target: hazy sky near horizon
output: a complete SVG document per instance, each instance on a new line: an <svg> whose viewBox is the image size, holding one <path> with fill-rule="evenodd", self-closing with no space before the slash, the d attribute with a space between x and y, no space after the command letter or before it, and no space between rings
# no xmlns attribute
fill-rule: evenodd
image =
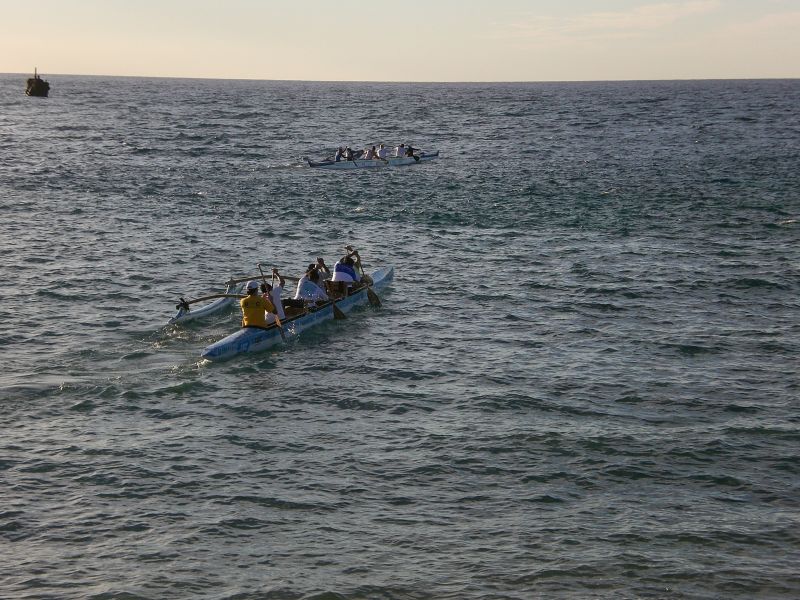
<svg viewBox="0 0 800 600"><path fill-rule="evenodd" d="M277 1L273 0L0 0L0 73L29 73L36 65L42 73L258 79L378 81L550 81L583 80L800 77L800 0L432 0L413 2L334 0Z"/></svg>

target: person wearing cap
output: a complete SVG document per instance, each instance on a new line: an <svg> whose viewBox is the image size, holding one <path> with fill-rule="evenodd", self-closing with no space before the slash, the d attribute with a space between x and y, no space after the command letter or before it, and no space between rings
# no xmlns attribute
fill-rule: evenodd
<svg viewBox="0 0 800 600"><path fill-rule="evenodd" d="M278 285L273 285L266 281L260 284L261 290L265 297L274 305L275 311L267 313L266 318L267 323L271 324L275 322L275 314L282 322L285 318L285 314L281 297L282 292L285 285L285 280L280 274L277 268L272 268L273 282L277 277Z"/></svg>
<svg viewBox="0 0 800 600"><path fill-rule="evenodd" d="M270 299L265 296L258 294L259 286L258 281L252 280L247 282L246 287L246 296L240 300L240 305L242 312L242 327L260 327L264 328L268 326L266 315L267 312L275 313L276 309Z"/></svg>

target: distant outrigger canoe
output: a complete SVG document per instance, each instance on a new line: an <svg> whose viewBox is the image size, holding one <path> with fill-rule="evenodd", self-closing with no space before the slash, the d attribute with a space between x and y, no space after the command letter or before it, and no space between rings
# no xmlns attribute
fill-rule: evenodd
<svg viewBox="0 0 800 600"><path fill-rule="evenodd" d="M34 77L27 79L26 91L26 95L38 97L48 97L50 87L49 83L38 76L37 69L35 68Z"/></svg>
<svg viewBox="0 0 800 600"><path fill-rule="evenodd" d="M333 161L335 160L313 161L307 157L306 159L310 167L334 170L367 169L404 166L435 159L439 156L439 151L429 153L421 153L413 156L397 157L389 157L385 159L361 159Z"/></svg>

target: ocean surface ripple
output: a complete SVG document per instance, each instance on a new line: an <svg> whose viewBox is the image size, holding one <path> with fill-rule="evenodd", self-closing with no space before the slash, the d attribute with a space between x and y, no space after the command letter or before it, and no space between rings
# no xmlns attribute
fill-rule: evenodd
<svg viewBox="0 0 800 600"><path fill-rule="evenodd" d="M212 599L361 600L587 598L800 598L800 416L800 193L800 82L794 80L543 84L375 84L187 80L52 76L50 99L24 97L24 76L2 75L0 79L0 274L6 283L0 304L0 405L2 409L0 527L3 561L0 597L20 599ZM333 263L347 242L360 248L367 266L394 265L397 274L379 309L363 308L273 350L214 365L199 359L201 348L237 329L236 310L183 326L166 325L177 299L218 291L231 275L250 275L259 261L293 275L320 254ZM372 172L320 172L307 167L303 157L322 158L338 146L404 142L442 153L437 162Z"/></svg>

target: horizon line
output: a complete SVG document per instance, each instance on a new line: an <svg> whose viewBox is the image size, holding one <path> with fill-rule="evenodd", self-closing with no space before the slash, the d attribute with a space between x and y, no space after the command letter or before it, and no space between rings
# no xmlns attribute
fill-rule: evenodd
<svg viewBox="0 0 800 600"><path fill-rule="evenodd" d="M197 80L220 81L284 82L291 83L363 83L386 84L524 84L547 83L615 83L638 82L677 82L700 81L778 81L799 80L800 76L766 77L699 77L642 79L638 78L623 79L527 80L450 80L446 81L420 80L346 80L283 79L234 77L199 77L156 75L119 75L75 73L49 73L45 76L82 77L98 77L119 78ZM1 73L0 75L19 76L31 76L25 73ZM38 73L39 77L43 77L42 73Z"/></svg>

